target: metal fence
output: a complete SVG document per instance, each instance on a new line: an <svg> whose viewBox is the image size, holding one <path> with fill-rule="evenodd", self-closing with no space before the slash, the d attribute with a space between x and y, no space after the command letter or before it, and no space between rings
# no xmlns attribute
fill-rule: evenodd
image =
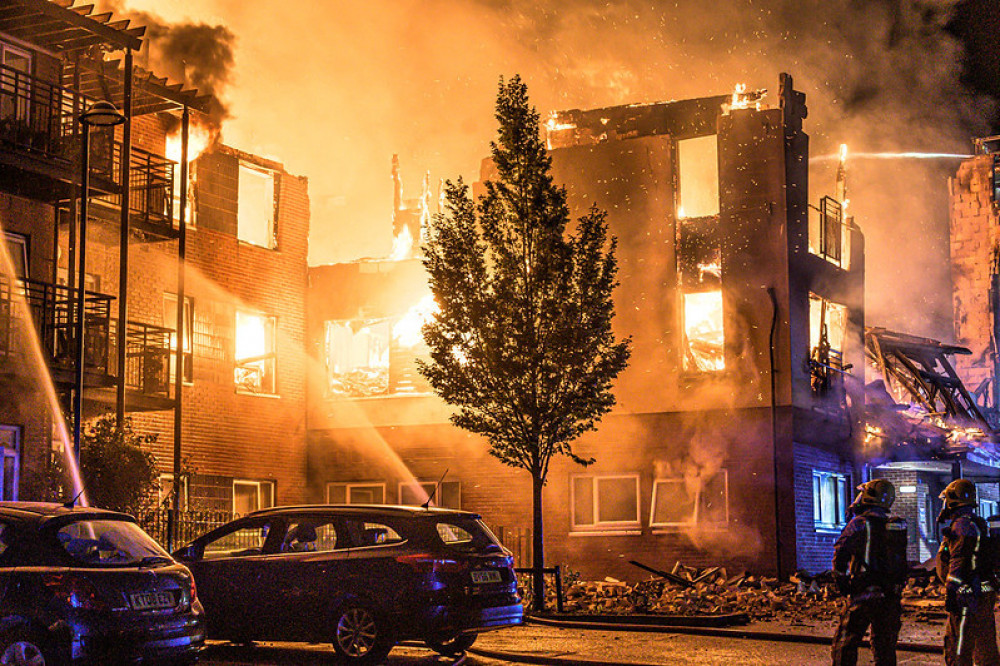
<svg viewBox="0 0 1000 666"><path fill-rule="evenodd" d="M178 514L176 536L173 547L178 547L238 517L229 511L221 510L206 510L204 511L183 511ZM138 522L145 531L162 545L166 547L168 539L169 509L162 507L147 513L137 516Z"/></svg>
<svg viewBox="0 0 1000 666"><path fill-rule="evenodd" d="M532 555L532 528L497 526L489 525L491 530L505 548L513 553L515 563L515 567L531 567L533 562Z"/></svg>

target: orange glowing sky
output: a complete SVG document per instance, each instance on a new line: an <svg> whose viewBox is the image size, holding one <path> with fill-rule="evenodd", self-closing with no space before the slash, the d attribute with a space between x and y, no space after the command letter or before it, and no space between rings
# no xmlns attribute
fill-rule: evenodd
<svg viewBox="0 0 1000 666"><path fill-rule="evenodd" d="M914 0L901 0L902 13L891 14L887 3L858 3L845 0L771 0L751 5L695 1L585 0L375 0L367 2L340 0L123 0L124 7L160 15L167 22L191 21L225 25L236 37L234 73L225 95L232 116L223 127L224 143L282 161L290 172L309 177L312 208L310 262L316 264L387 255L391 249L391 155L400 154L405 197L417 197L425 170L433 178L474 177L495 130L492 105L499 77L520 73L540 111L728 94L737 82L772 91L767 101L774 103L779 71L788 71L808 97L810 115L807 124L814 153L833 152L845 141L853 151L916 150L967 152L967 137L985 129L985 101L968 96L959 84L960 47L942 32L943 15L907 12ZM946 240L945 178L952 165L857 173L851 192L852 208L866 232L876 276L885 283L945 278L940 251L926 252L922 242ZM890 314L899 310L889 294L870 297L869 306ZM950 309L950 297L924 304L936 315ZM932 5L946 13L953 0L936 0ZM925 191L941 192L934 201L923 199ZM814 177L813 201L823 195Z"/></svg>

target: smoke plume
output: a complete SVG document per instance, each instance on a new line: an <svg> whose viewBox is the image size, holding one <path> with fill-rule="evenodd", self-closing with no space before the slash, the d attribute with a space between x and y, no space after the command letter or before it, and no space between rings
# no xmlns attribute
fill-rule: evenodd
<svg viewBox="0 0 1000 666"><path fill-rule="evenodd" d="M299 3L277 11L273 5L235 0L188 0L182 7L153 0L129 0L128 7L161 13L164 23L224 23L240 41L229 40L236 63L228 94L235 117L226 123L226 141L252 152L276 155L294 172L309 175L312 205L311 263L326 263L387 254L391 243L392 188L388 166L390 156L399 153L404 183L419 184L427 169L435 177L475 177L496 128L492 110L498 78L520 72L539 111L691 98L731 92L737 82L776 93L778 72L788 71L808 98L812 155L830 154L847 142L852 152L898 151L969 152L969 137L987 133L996 101L963 86L963 46L948 29L950 20L975 0L764 0L751 3L706 3L695 0L472 0L462 3L429 0ZM955 161L851 161L850 206L868 241L869 322L952 338L947 249L947 176L955 171ZM810 201L834 191L834 175L823 162L812 175Z"/></svg>
<svg viewBox="0 0 1000 666"><path fill-rule="evenodd" d="M233 49L237 38L226 26L194 22L168 22L155 14L126 8L121 0L104 0L100 4L117 16L128 18L147 28L144 38L144 47L138 62L158 76L163 76L197 89L200 95L209 95L209 123L216 132L230 115L224 98L234 64Z"/></svg>

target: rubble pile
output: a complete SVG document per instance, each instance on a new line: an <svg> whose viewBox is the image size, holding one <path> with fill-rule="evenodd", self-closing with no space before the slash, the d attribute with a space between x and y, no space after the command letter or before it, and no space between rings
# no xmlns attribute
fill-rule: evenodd
<svg viewBox="0 0 1000 666"><path fill-rule="evenodd" d="M629 583L610 578L600 581L571 580L564 583L564 612L582 615L620 615L643 614L683 616L702 616L744 613L752 620L788 620L796 622L831 620L839 617L844 600L827 575L813 576L804 573L794 574L788 582L781 582L777 578L751 575L745 572L732 573L723 567L711 567L701 570L678 563L671 572L636 583ZM935 580L925 577L909 580L903 594L904 611L916 621L943 618L944 588ZM547 608L557 608L554 586L547 585Z"/></svg>

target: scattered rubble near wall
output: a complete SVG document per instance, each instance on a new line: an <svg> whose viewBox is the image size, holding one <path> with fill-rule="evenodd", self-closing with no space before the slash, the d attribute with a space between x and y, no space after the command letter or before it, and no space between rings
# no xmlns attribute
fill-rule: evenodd
<svg viewBox="0 0 1000 666"><path fill-rule="evenodd" d="M679 579L676 583L658 576L632 584L609 578L602 581L569 581L564 584L564 611L571 614L592 615L629 615L642 614L688 616L704 616L744 613L752 620L784 619L793 621L828 620L839 616L844 600L833 584L802 574L792 576L789 582L779 582L776 578L751 575L745 572L734 573L723 567L712 567L700 570L677 563L671 573ZM934 578L910 578L903 593L904 612L910 620L923 621L944 617L944 587ZM556 600L554 586L548 587L547 608L556 609Z"/></svg>

